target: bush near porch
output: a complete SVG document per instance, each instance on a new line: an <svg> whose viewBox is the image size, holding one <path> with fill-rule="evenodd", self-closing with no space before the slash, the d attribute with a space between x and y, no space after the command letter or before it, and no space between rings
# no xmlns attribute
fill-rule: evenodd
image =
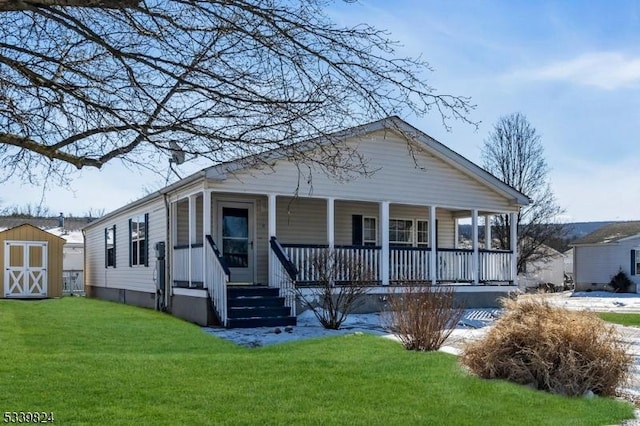
<svg viewBox="0 0 640 426"><path fill-rule="evenodd" d="M457 359L449 354L406 351L396 342L366 334L304 341L253 349L243 348L204 333L199 327L154 311L85 298L64 298L44 301L0 301L0 374L2 386L2 410L7 411L45 411L54 413L56 423L69 424L330 424L567 424L596 425L617 423L633 415L632 405L606 398L568 398L536 391L500 381L485 381L471 376L459 367Z"/></svg>

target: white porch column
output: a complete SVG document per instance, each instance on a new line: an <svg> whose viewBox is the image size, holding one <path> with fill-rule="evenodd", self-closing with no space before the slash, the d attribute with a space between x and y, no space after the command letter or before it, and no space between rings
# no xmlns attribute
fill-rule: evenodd
<svg viewBox="0 0 640 426"><path fill-rule="evenodd" d="M332 250L335 245L335 199L331 197L327 199L327 227L326 225L327 233L327 241L329 249Z"/></svg>
<svg viewBox="0 0 640 426"><path fill-rule="evenodd" d="M437 239L436 232L436 206L429 206L429 246L431 249L429 260L429 276L432 285L437 285L437 250L436 243ZM457 218L456 221L456 229L457 227ZM457 235L457 229L455 234Z"/></svg>
<svg viewBox="0 0 640 426"><path fill-rule="evenodd" d="M459 220L458 218L454 218L454 243L453 248L457 249L459 245Z"/></svg>
<svg viewBox="0 0 640 426"><path fill-rule="evenodd" d="M492 240L491 219L492 215L485 215L485 249L487 250L491 250L492 248Z"/></svg>
<svg viewBox="0 0 640 426"><path fill-rule="evenodd" d="M188 237L188 261L189 269L188 267L189 287L193 286L192 285L192 278L193 264L192 247L191 247L194 242L196 233L196 204L195 195L191 195L188 199L189 218Z"/></svg>
<svg viewBox="0 0 640 426"><path fill-rule="evenodd" d="M472 260L472 277L474 286L479 284L479 262L478 239L478 210L473 208L472 213L472 245L473 249Z"/></svg>
<svg viewBox="0 0 640 426"><path fill-rule="evenodd" d="M510 248L512 253L511 266L511 271L513 283L517 285L517 260L518 256L517 237L517 213L510 213Z"/></svg>
<svg viewBox="0 0 640 426"><path fill-rule="evenodd" d="M390 269L389 264L390 255L389 242L389 211L390 201L384 201L379 204L380 228L381 253L380 266L380 279L383 285L389 285L389 273Z"/></svg>
<svg viewBox="0 0 640 426"><path fill-rule="evenodd" d="M202 216L203 224L202 228L203 236L202 234L203 250L203 276L204 286L208 288L207 277L207 264L208 264L206 255L208 242L206 238L207 234L213 236L211 230L212 226L211 221L211 191L205 189L203 192L203 218Z"/></svg>
<svg viewBox="0 0 640 426"><path fill-rule="evenodd" d="M272 285L272 282L275 278L275 260L273 251L271 249L270 241L272 236L276 236L276 194L268 194L268 259L269 281L269 285Z"/></svg>

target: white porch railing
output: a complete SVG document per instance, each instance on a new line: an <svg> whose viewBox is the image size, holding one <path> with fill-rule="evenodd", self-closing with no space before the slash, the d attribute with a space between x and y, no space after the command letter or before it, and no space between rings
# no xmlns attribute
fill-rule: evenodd
<svg viewBox="0 0 640 426"><path fill-rule="evenodd" d="M271 237L270 243L270 247L276 258L274 263L273 274L270 280L270 284L278 288L281 296L285 298L285 306L290 307L292 316L296 316L296 305L295 280L299 270L296 270L294 265L285 250L275 237Z"/></svg>
<svg viewBox="0 0 640 426"><path fill-rule="evenodd" d="M189 254L190 246L176 246L173 250L173 275L172 279L175 281L189 282L189 270L190 266L189 259Z"/></svg>
<svg viewBox="0 0 640 426"><path fill-rule="evenodd" d="M473 250L446 249L437 250L437 281L465 282L473 280Z"/></svg>
<svg viewBox="0 0 640 426"><path fill-rule="evenodd" d="M191 282L204 283L203 271L204 253L204 245L192 245L191 250Z"/></svg>
<svg viewBox="0 0 640 426"><path fill-rule="evenodd" d="M331 278L337 281L348 281L356 277L365 277L370 281L376 282L380 280L379 275L380 251L379 247L355 246L338 246L333 249L331 258L337 261L338 265L332 266ZM323 245L289 245L283 244L282 246L289 259L298 271L297 282L317 282L327 275L327 271L321 271L320 268L328 257L328 247ZM357 266L358 271L353 270L352 266Z"/></svg>
<svg viewBox="0 0 640 426"><path fill-rule="evenodd" d="M511 276L512 272L511 268L512 252L508 251L499 251L495 250L491 251L484 250L480 250L479 255L480 272L479 281L496 281L500 282L515 281Z"/></svg>
<svg viewBox="0 0 640 426"><path fill-rule="evenodd" d="M428 281L430 276L429 269L431 252L429 248L413 247L390 247L390 281L402 282L405 281Z"/></svg>
<svg viewBox="0 0 640 426"><path fill-rule="evenodd" d="M229 279L229 270L222 262L219 251L211 236L207 235L207 245L206 249L207 265L207 275L204 284L207 289L213 305L222 326L227 326L227 286Z"/></svg>

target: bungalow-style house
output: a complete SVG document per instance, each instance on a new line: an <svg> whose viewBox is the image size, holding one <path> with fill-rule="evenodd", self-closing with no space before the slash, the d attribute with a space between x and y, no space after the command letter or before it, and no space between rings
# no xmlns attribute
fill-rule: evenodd
<svg viewBox="0 0 640 426"><path fill-rule="evenodd" d="M468 305L495 306L497 299L516 289L516 249L498 250L478 244L478 218L499 214L515 214L531 200L455 152L395 116L333 134L330 141L359 154L371 172L341 180L316 170L311 178L301 174L302 167L280 152L272 151L255 157L214 165L102 217L85 227L85 275L87 295L165 310L201 325L216 322L228 327L283 324L295 322L296 302L293 289L317 284L321 276L313 260L328 250L341 259L355 259L369 269L369 304L382 302L390 287L402 292L403 286L452 284ZM471 249L457 249L457 221L469 217L474 229ZM299 146L322 149L324 140ZM515 226L511 227L512 241L517 241Z"/></svg>
<svg viewBox="0 0 640 426"><path fill-rule="evenodd" d="M624 222L614 222L604 226L589 234L573 242L573 260L575 291L596 290L606 289L613 276L622 270L634 283L636 287L629 290L636 292L640 289L640 241L640 221L628 221Z"/></svg>

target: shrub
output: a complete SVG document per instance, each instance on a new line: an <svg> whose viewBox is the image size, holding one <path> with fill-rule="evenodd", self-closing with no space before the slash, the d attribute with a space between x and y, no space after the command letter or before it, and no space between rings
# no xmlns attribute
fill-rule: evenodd
<svg viewBox="0 0 640 426"><path fill-rule="evenodd" d="M465 347L461 359L462 364L480 377L490 379L503 379L555 393L574 396L592 392L599 395L614 395L616 388L625 382L631 363L631 359L613 326L599 319L595 313L552 307L541 298L528 298L523 301L503 301L505 312L489 331L483 339L469 344Z"/></svg>
<svg viewBox="0 0 640 426"><path fill-rule="evenodd" d="M436 287L429 285L424 287L405 287L406 291L401 294L392 292L389 296L389 310L387 314L389 328L397 335L405 348L409 350L428 351L438 350L451 333L462 316L463 309L454 305L454 291L452 287Z"/></svg>
<svg viewBox="0 0 640 426"><path fill-rule="evenodd" d="M633 283L625 273L621 269L617 274L613 276L609 284L613 288L615 293L624 293L628 292L630 287Z"/></svg>
<svg viewBox="0 0 640 426"><path fill-rule="evenodd" d="M359 306L371 283L373 274L357 256L352 256L336 250L326 249L312 258L311 263L312 269L317 272L318 282L308 287L295 287L295 294L302 305L311 310L324 328L329 329L339 329L350 313Z"/></svg>

